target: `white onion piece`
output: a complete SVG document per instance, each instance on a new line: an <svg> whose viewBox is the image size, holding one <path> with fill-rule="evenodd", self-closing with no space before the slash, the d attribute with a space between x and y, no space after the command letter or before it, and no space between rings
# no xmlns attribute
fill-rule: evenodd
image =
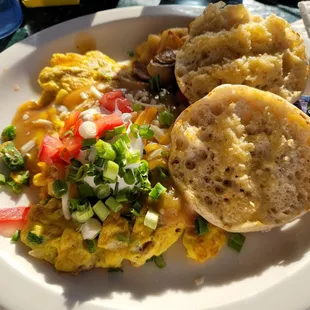
<svg viewBox="0 0 310 310"><path fill-rule="evenodd" d="M87 94L88 93L82 92L80 94L81 99L85 100L89 98Z"/></svg>
<svg viewBox="0 0 310 310"><path fill-rule="evenodd" d="M124 113L121 115L121 119L122 119L124 123L130 122L132 117L132 114L130 113Z"/></svg>
<svg viewBox="0 0 310 310"><path fill-rule="evenodd" d="M94 181L94 176L87 176L82 180L85 182L90 186L93 188L96 188L97 187Z"/></svg>
<svg viewBox="0 0 310 310"><path fill-rule="evenodd" d="M80 135L85 139L95 138L97 134L97 128L95 123L91 121L85 121L80 125L79 130Z"/></svg>
<svg viewBox="0 0 310 310"><path fill-rule="evenodd" d="M95 238L100 232L102 228L102 226L98 219L92 218L91 218L88 220L82 225L81 230L82 235L84 240L89 239L87 240L91 240Z"/></svg>
<svg viewBox="0 0 310 310"><path fill-rule="evenodd" d="M150 129L153 130L154 134L154 138L158 141L163 137L165 133L162 129L157 126L153 125L150 125Z"/></svg>
<svg viewBox="0 0 310 310"><path fill-rule="evenodd" d="M140 136L137 137L139 138L132 138L131 136L130 141L131 146L130 150L133 151L138 151L136 150L140 151L140 155L141 157L143 156L143 152L144 146L142 140Z"/></svg>
<svg viewBox="0 0 310 310"><path fill-rule="evenodd" d="M97 152L95 146L92 146L90 149L90 154L89 152L88 159L89 161L93 161L95 158L97 154Z"/></svg>
<svg viewBox="0 0 310 310"><path fill-rule="evenodd" d="M86 158L88 151L86 150L80 150L77 160L81 162L83 164L87 164L88 162L88 160Z"/></svg>
<svg viewBox="0 0 310 310"><path fill-rule="evenodd" d="M102 93L98 91L98 89L93 86L90 87L90 92L96 99L100 100L102 97Z"/></svg>
<svg viewBox="0 0 310 310"><path fill-rule="evenodd" d="M71 217L69 209L69 203L68 205L69 195L69 189L68 187L68 192L61 197L62 203L62 209L64 216L66 220L69 220Z"/></svg>
<svg viewBox="0 0 310 310"><path fill-rule="evenodd" d="M132 164L127 165L123 168L126 169L135 169L139 167L141 163L134 163Z"/></svg>
<svg viewBox="0 0 310 310"><path fill-rule="evenodd" d="M36 144L34 140L30 140L21 147L20 150L22 154L23 155L24 155L29 152L32 148L36 146Z"/></svg>
<svg viewBox="0 0 310 310"><path fill-rule="evenodd" d="M153 159L157 157L161 157L162 151L162 149L160 148L158 149L157 149L153 151L150 153L148 159L149 157L149 160Z"/></svg>
<svg viewBox="0 0 310 310"><path fill-rule="evenodd" d="M32 121L33 124L36 124L45 126L50 127L52 128L53 126L52 122L48 120L40 119Z"/></svg>
<svg viewBox="0 0 310 310"><path fill-rule="evenodd" d="M93 120L93 116L96 114L102 113L101 112L99 107L96 108L94 108L88 109L84 111L80 114L80 118L84 121L91 121Z"/></svg>
<svg viewBox="0 0 310 310"><path fill-rule="evenodd" d="M130 189L134 187L134 184L130 185L125 182L123 178L118 177L118 181L117 179L118 185L118 189L119 191L124 189L126 188L130 188Z"/></svg>

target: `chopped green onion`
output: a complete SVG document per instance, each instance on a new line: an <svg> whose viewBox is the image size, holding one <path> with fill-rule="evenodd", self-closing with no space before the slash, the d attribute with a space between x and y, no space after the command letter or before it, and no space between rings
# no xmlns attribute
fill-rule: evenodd
<svg viewBox="0 0 310 310"><path fill-rule="evenodd" d="M127 53L130 58L134 57L134 51L128 51Z"/></svg>
<svg viewBox="0 0 310 310"><path fill-rule="evenodd" d="M105 165L104 168L103 173L103 177L107 179L112 181L116 180L117 174L118 176L119 169L119 165L116 163L110 160L108 160Z"/></svg>
<svg viewBox="0 0 310 310"><path fill-rule="evenodd" d="M138 103L134 103L132 106L133 111L138 112L142 110L143 110L143 106L142 105Z"/></svg>
<svg viewBox="0 0 310 310"><path fill-rule="evenodd" d="M87 183L81 183L79 184L78 185L78 190L80 194L80 196L85 198L88 197L92 197L96 196L92 187Z"/></svg>
<svg viewBox="0 0 310 310"><path fill-rule="evenodd" d="M195 225L196 233L199 235L203 235L209 232L209 228L208 223L203 217L199 216L195 219Z"/></svg>
<svg viewBox="0 0 310 310"><path fill-rule="evenodd" d="M77 183L78 182L79 182L83 180L87 175L88 169L89 171L90 166L89 164L85 164L81 166L78 170L75 178Z"/></svg>
<svg viewBox="0 0 310 310"><path fill-rule="evenodd" d="M143 190L149 191L151 189L151 185L149 180L148 177L149 169L149 165L147 161L142 159L139 167L135 169L135 176L137 180L137 184L141 185L140 186L140 189Z"/></svg>
<svg viewBox="0 0 310 310"><path fill-rule="evenodd" d="M125 174L124 177L124 179L125 183L131 185L135 183L135 178L133 173L131 169L128 169Z"/></svg>
<svg viewBox="0 0 310 310"><path fill-rule="evenodd" d="M98 199L103 199L109 196L111 192L111 189L109 185L107 184L100 184L95 190L96 195Z"/></svg>
<svg viewBox="0 0 310 310"><path fill-rule="evenodd" d="M160 112L158 118L159 123L162 125L166 126L170 126L174 121L174 115L167 110L163 110L165 111Z"/></svg>
<svg viewBox="0 0 310 310"><path fill-rule="evenodd" d="M152 199L157 200L160 196L162 194L167 190L162 184L158 182L152 189L149 194L149 195Z"/></svg>
<svg viewBox="0 0 310 310"><path fill-rule="evenodd" d="M64 138L68 136L73 137L74 137L74 134L72 130L69 130L65 132L62 136Z"/></svg>
<svg viewBox="0 0 310 310"><path fill-rule="evenodd" d="M140 212L133 208L130 208L130 212L136 217L140 216Z"/></svg>
<svg viewBox="0 0 310 310"><path fill-rule="evenodd" d="M90 138L88 139L83 139L82 142L82 150L88 149L89 148L95 144L96 144L96 138Z"/></svg>
<svg viewBox="0 0 310 310"><path fill-rule="evenodd" d="M168 173L163 171L163 168L162 167L158 167L157 170L159 174L160 177L164 178L168 178Z"/></svg>
<svg viewBox="0 0 310 310"><path fill-rule="evenodd" d="M113 197L109 197L105 202L105 203L109 208L111 210L115 213L121 210L122 209L122 205L118 202Z"/></svg>
<svg viewBox="0 0 310 310"><path fill-rule="evenodd" d="M85 240L88 246L88 249L90 253L94 253L96 250L96 245L94 240L91 240L87 239Z"/></svg>
<svg viewBox="0 0 310 310"><path fill-rule="evenodd" d="M6 127L5 127L3 131L2 132L1 136L2 138L2 142L14 140L16 136L16 127L14 125L10 125Z"/></svg>
<svg viewBox="0 0 310 310"><path fill-rule="evenodd" d="M105 140L109 140L113 138L114 138L115 134L114 130L107 130L104 134L104 138Z"/></svg>
<svg viewBox="0 0 310 310"><path fill-rule="evenodd" d="M72 167L77 168L77 169L82 165L81 162L76 159L74 159L74 158L70 160Z"/></svg>
<svg viewBox="0 0 310 310"><path fill-rule="evenodd" d="M239 233L231 233L231 235L228 241L228 246L233 249L237 251L238 252L240 252L245 241L246 237L243 235Z"/></svg>
<svg viewBox="0 0 310 310"><path fill-rule="evenodd" d="M29 185L30 179L29 171L27 169L26 171L12 172L10 173L10 177L18 184L25 185Z"/></svg>
<svg viewBox="0 0 310 310"><path fill-rule="evenodd" d="M159 73L158 75L150 78L149 81L150 89L153 91L160 91L160 78Z"/></svg>
<svg viewBox="0 0 310 310"><path fill-rule="evenodd" d="M93 217L94 213L91 207L87 211L81 212L77 211L73 213L72 214L72 218L80 223L84 223L88 220Z"/></svg>
<svg viewBox="0 0 310 310"><path fill-rule="evenodd" d="M117 202L121 203L123 202L127 202L128 200L127 195L123 194L117 194L115 198Z"/></svg>
<svg viewBox="0 0 310 310"><path fill-rule="evenodd" d="M139 135L143 138L148 139L152 139L154 135L154 132L151 128L150 130L150 125L146 124L144 124L139 127Z"/></svg>
<svg viewBox="0 0 310 310"><path fill-rule="evenodd" d="M129 136L126 134L124 134L120 136L119 139L120 139L126 143L128 145L129 145L131 141L130 140Z"/></svg>
<svg viewBox="0 0 310 310"><path fill-rule="evenodd" d="M96 159L95 157L94 165L99 168L103 168L105 161L105 159L97 156Z"/></svg>
<svg viewBox="0 0 310 310"><path fill-rule="evenodd" d="M0 184L5 184L6 182L6 178L4 174L0 174Z"/></svg>
<svg viewBox="0 0 310 310"><path fill-rule="evenodd" d="M119 135L126 132L126 126L124 125L119 126L114 128L114 133L115 135Z"/></svg>
<svg viewBox="0 0 310 310"><path fill-rule="evenodd" d="M136 210L136 211L140 211L142 208L142 207L138 201L136 201L132 206L132 208Z"/></svg>
<svg viewBox="0 0 310 310"><path fill-rule="evenodd" d="M71 211L75 211L84 212L90 208L91 206L88 200L86 199L78 199L72 198L70 199L69 200L69 204Z"/></svg>
<svg viewBox="0 0 310 310"><path fill-rule="evenodd" d="M141 158L140 153L140 151L138 150L134 150L136 151L128 152L126 155L126 163L127 165L139 162Z"/></svg>
<svg viewBox="0 0 310 310"><path fill-rule="evenodd" d="M130 127L130 132L136 137L138 137L139 129L139 125L137 124L132 124Z"/></svg>
<svg viewBox="0 0 310 310"><path fill-rule="evenodd" d="M113 147L116 151L119 154L123 156L128 150L128 147L126 142L122 139L118 139L113 145Z"/></svg>
<svg viewBox="0 0 310 310"><path fill-rule="evenodd" d="M44 239L44 237L36 234L30 231L29 231L27 236L27 240L32 243L39 244L43 243Z"/></svg>
<svg viewBox="0 0 310 310"><path fill-rule="evenodd" d="M166 265L165 261L163 257L163 254L162 254L158 256L154 256L154 258L153 258L155 263L158 268L164 268Z"/></svg>
<svg viewBox="0 0 310 310"><path fill-rule="evenodd" d="M96 144L95 145L96 150L99 157L109 160L114 160L116 156L116 154L112 147L112 145L108 143L103 141L104 140L98 140Z"/></svg>
<svg viewBox="0 0 310 310"><path fill-rule="evenodd" d="M110 267L112 268L108 268L108 272L123 272L123 269L121 268L114 268Z"/></svg>
<svg viewBox="0 0 310 310"><path fill-rule="evenodd" d="M12 242L16 242L20 240L20 236L21 232L20 230L16 230L16 231L12 237L11 240Z"/></svg>
<svg viewBox="0 0 310 310"><path fill-rule="evenodd" d="M16 183L11 177L9 177L6 184L10 187L13 192L13 193L18 194L20 194L22 192L22 188L21 184Z"/></svg>
<svg viewBox="0 0 310 310"><path fill-rule="evenodd" d="M155 212L148 210L150 211L147 211L144 221L144 225L154 230L157 228L159 217L159 215Z"/></svg>
<svg viewBox="0 0 310 310"><path fill-rule="evenodd" d="M23 169L25 165L25 163L24 159L22 155L15 147L13 143L14 142L7 142L4 144L2 144L0 149L2 156L3 161L10 171L19 171Z"/></svg>
<svg viewBox="0 0 310 310"><path fill-rule="evenodd" d="M60 198L61 197L67 193L68 189L66 181L61 179L57 179L57 180L53 182L53 190L56 198Z"/></svg>
<svg viewBox="0 0 310 310"><path fill-rule="evenodd" d="M93 210L95 214L99 217L102 222L107 218L110 213L110 211L108 209L100 199L93 207Z"/></svg>

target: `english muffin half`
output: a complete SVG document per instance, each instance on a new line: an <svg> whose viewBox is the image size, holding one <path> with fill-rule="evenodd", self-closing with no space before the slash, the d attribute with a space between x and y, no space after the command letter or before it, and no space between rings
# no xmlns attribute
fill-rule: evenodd
<svg viewBox="0 0 310 310"><path fill-rule="evenodd" d="M223 85L216 88L206 96L183 111L177 120L171 133L172 141L169 162L169 170L177 186L190 206L212 224L231 232L246 232L264 230L287 223L302 215L310 209L310 118L288 102L277 95L241 85Z"/></svg>
<svg viewBox="0 0 310 310"><path fill-rule="evenodd" d="M222 2L210 5L204 10L203 15L195 19L190 26L188 39L178 53L176 59L175 74L179 87L191 104L203 97L217 86L224 84L243 84L277 94L291 102L295 102L301 94L306 85L308 70L307 58L303 42L299 35L291 29L290 25L283 19L273 14L264 19L258 16L253 15L242 5L226 5Z"/></svg>

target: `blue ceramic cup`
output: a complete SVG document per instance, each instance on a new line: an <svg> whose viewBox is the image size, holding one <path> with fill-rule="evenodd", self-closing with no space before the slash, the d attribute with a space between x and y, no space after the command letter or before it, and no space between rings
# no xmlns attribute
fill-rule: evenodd
<svg viewBox="0 0 310 310"><path fill-rule="evenodd" d="M0 39L1 39L11 34L18 29L21 24L23 20L23 16L20 4L18 0L0 0Z"/></svg>

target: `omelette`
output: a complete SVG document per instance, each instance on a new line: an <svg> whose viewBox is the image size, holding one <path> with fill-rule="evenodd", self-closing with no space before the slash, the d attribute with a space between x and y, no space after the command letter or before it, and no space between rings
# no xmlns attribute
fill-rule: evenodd
<svg viewBox="0 0 310 310"><path fill-rule="evenodd" d="M40 202L31 206L25 225L20 234L21 241L31 248L29 255L53 264L56 270L67 272L78 272L98 267L119 270L126 259L135 267L139 267L152 260L160 267L164 267L163 253L181 238L190 258L200 262L214 257L226 242L225 232L211 225L201 233L195 229L195 215L187 212L183 201L169 176L167 161L170 147L170 133L173 121L180 111L177 107L177 96L169 91L156 86L156 78L152 85L139 80L134 69L134 59L128 66L120 65L99 51L92 51L82 55L71 53L53 55L49 66L40 71L38 82L42 89L42 97L37 101L27 102L19 108L13 120L14 138L2 145L3 153L6 157L9 145L23 162L15 172L11 172L9 179L14 176L12 190L21 191L26 185L22 178L23 173L27 172L29 182L37 192ZM185 31L172 30L181 36ZM164 51L166 46L162 42L159 47ZM172 46L168 39L167 50Z"/></svg>

